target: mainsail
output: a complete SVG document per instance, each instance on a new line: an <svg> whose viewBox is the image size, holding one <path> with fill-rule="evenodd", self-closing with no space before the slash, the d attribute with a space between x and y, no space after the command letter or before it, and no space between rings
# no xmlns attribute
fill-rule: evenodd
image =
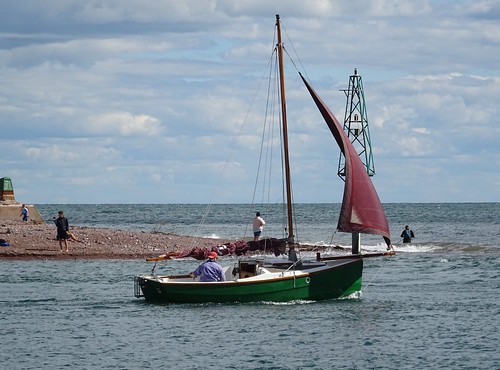
<svg viewBox="0 0 500 370"><path fill-rule="evenodd" d="M337 230L344 232L358 233L382 235L387 245L390 246L390 234L387 219L383 208L377 193L366 171L365 167L359 158L355 148L345 134L337 119L318 95L301 74L299 73L323 117L339 146L346 159L345 170L346 171L344 193L342 205Z"/></svg>

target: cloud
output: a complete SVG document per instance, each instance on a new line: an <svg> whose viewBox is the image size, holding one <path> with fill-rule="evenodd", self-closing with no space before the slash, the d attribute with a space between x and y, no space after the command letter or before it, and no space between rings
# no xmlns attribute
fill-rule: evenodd
<svg viewBox="0 0 500 370"><path fill-rule="evenodd" d="M90 134L105 135L121 135L125 136L138 135L152 136L161 134L162 128L160 121L153 117L146 115L133 115L128 112L112 112L108 113L104 113L93 117L89 117L89 121L86 124L87 132Z"/></svg>
<svg viewBox="0 0 500 370"><path fill-rule="evenodd" d="M498 164L499 110L500 83L498 51L500 44L500 8L496 1L405 1L386 0L349 2L318 0L307 2L297 0L272 2L215 0L185 1L95 1L77 2L48 0L5 3L0 14L0 143L3 149L1 176L10 176L28 202L210 202L213 189L233 202L248 201L254 185L261 139L267 84L265 71L273 46L273 28L277 11L281 14L285 36L288 113L293 172L299 175L294 183L297 201L335 201L328 195L335 183L338 149L299 80L296 69L302 70L341 120L345 110L344 90L355 67L362 74L379 189L385 201L427 201L498 200L499 171L482 163ZM467 173L487 180L476 193L471 193ZM62 196L55 188L68 190ZM454 191L446 191L452 182Z"/></svg>

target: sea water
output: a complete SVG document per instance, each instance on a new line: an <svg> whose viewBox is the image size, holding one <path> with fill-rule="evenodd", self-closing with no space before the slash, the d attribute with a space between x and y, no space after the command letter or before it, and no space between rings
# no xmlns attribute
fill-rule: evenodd
<svg viewBox="0 0 500 370"><path fill-rule="evenodd" d="M37 205L37 209L47 221L57 216L57 211L62 209L72 225L165 232L183 235L228 238L238 238L247 237L252 234L251 221L258 210L267 222L262 236L282 237L286 235L285 209L279 204L252 205L246 204L223 204L207 205L185 204L143 204L81 205L69 204L67 205ZM414 242L419 246L418 251L446 248L457 249L472 247L487 248L498 246L498 239L500 232L500 203L435 203L431 204L384 204L394 245L401 245L400 234L407 223L416 234ZM323 204L297 204L294 209L296 224L294 234L299 242L320 245L350 245L351 239L349 234L335 232L341 204ZM364 245L369 248L382 244L381 237L362 236Z"/></svg>
<svg viewBox="0 0 500 370"><path fill-rule="evenodd" d="M66 260L0 261L0 303L2 350L0 354L0 367L7 369L153 369L417 369L500 369L500 357L498 353L500 314L499 290L500 286L500 205L496 203L479 204L385 204L397 255L392 257L365 259L362 294L356 298L317 302L153 305L133 296L133 275L149 272L153 266L142 260L104 261ZM225 238L244 236L246 225L256 211L260 211L267 221L266 234L281 229L277 206L225 205L36 205L47 220L63 208L72 225L172 232L185 235L195 234ZM298 217L303 225L297 230L302 241L322 245L348 245L350 239L331 230L339 205L325 204L298 205ZM191 271L199 262L192 260L173 260L156 267L159 272L172 273ZM409 224L417 236L410 245L402 245L399 236L405 224ZM379 240L363 237L363 247L369 251L384 250ZM221 264L234 264L234 257L221 258ZM208 216L207 207L217 215Z"/></svg>

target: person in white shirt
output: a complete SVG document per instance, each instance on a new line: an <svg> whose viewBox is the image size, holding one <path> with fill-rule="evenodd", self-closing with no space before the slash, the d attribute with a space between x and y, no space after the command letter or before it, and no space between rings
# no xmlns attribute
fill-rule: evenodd
<svg viewBox="0 0 500 370"><path fill-rule="evenodd" d="M21 213L22 221L27 222L28 222L29 216L29 211L26 205L24 204L22 204L22 211Z"/></svg>
<svg viewBox="0 0 500 370"><path fill-rule="evenodd" d="M254 241L259 241L261 233L262 233L263 227L265 224L265 222L263 218L261 217L260 212L256 212L256 215L252 222L253 228L254 237Z"/></svg>

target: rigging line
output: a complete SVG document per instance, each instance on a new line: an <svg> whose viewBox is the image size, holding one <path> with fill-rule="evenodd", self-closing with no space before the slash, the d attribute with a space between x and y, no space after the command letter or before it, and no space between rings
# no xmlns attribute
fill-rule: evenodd
<svg viewBox="0 0 500 370"><path fill-rule="evenodd" d="M256 178L255 183L254 190L252 198L252 204L254 203L257 189L260 175L260 171L262 163L262 159L263 155L265 139L266 130L268 125L268 113L270 108L269 105L269 99L271 88L271 70L269 76L267 91L266 110L265 108L264 124L263 124L261 140L257 170ZM264 178L264 182L263 186L265 187L265 177ZM266 168L264 170L264 176L265 176Z"/></svg>
<svg viewBox="0 0 500 370"><path fill-rule="evenodd" d="M241 137L241 134L245 125L248 121L251 112L253 108L257 98L258 93L261 89L263 83L266 79L265 76L270 65L272 65L272 61L274 52L273 51L267 63L267 66L259 81L258 86L252 98L250 105L240 126L236 137ZM197 228L196 232L198 235L200 231L205 222L211 208L212 204L210 203L206 206L206 210ZM222 178L222 174L226 173L229 163L231 162L231 158L235 155L235 150L232 154L225 162L221 174L220 178ZM195 236L193 236L191 246L194 246L195 242ZM218 189L218 186L214 186L214 189ZM238 142L235 139L234 143ZM245 230L245 236L247 231Z"/></svg>
<svg viewBox="0 0 500 370"><path fill-rule="evenodd" d="M282 191L282 201L281 199L282 207L282 216L283 238L289 238L288 221L287 196L286 174L285 157L285 150L284 145L281 145L281 152L280 150L281 158L281 169ZM283 117L279 114L279 124L280 142L282 143L284 142ZM293 196L292 186L293 182L291 178L289 180L290 186L291 196ZM293 200L291 206L293 207ZM279 84L279 81L276 82ZM292 212L293 215L293 208Z"/></svg>
<svg viewBox="0 0 500 370"><path fill-rule="evenodd" d="M275 123L277 100L276 95L277 84L272 84L273 90L271 97L273 97L272 104L272 111L270 114L270 122L268 126L267 133L266 160L264 181L263 182L263 203L266 187L267 186L267 203L270 203L271 191L272 178L273 174L272 167L273 162L274 134L275 130L273 128L275 127ZM277 63L275 63L275 69L274 76L276 76L277 67ZM265 182L267 178L267 185ZM276 54L275 54L277 59L277 52Z"/></svg>
<svg viewBox="0 0 500 370"><path fill-rule="evenodd" d="M200 232L202 227L205 223L206 219L207 218L210 211L212 207L212 204L208 204L202 217L202 220L198 226L196 232L196 233L198 236ZM194 245L194 242L193 243Z"/></svg>
<svg viewBox="0 0 500 370"><path fill-rule="evenodd" d="M370 280L361 291L364 292L377 276L381 271L385 269L387 263L390 260L386 259L383 264L373 276Z"/></svg>
<svg viewBox="0 0 500 370"><path fill-rule="evenodd" d="M298 225L297 220L297 216L295 210L295 204L294 197L293 184L291 180L290 182L291 193L292 203L291 205L292 209L293 220L294 230L294 234L296 234L297 235L292 235L292 238L294 238L294 242L298 244L301 241L299 241L297 225Z"/></svg>
<svg viewBox="0 0 500 370"><path fill-rule="evenodd" d="M262 166L262 158L264 150L264 144L267 131L268 134L266 156L266 164L264 170L264 174L262 182L262 194L261 203L264 203L267 173L269 166L269 178L273 172L271 171L272 157L272 141L273 143L272 134L274 131L270 129L274 126L274 118L276 115L276 98L271 98L276 96L276 85L272 82L276 80L276 71L273 72L273 65L277 70L277 64L275 61L277 58L276 48L274 48L268 63L269 71L267 78L267 90L266 107L264 115L264 122L261 139L259 158L253 192L251 202L252 205L256 203L257 189L259 186L260 173ZM271 180L269 179L268 182L268 202L270 198L270 184ZM246 236L249 225L247 222L244 235ZM270 153L271 158L269 161L269 154ZM269 135L271 135L271 139L269 139Z"/></svg>
<svg viewBox="0 0 500 370"><path fill-rule="evenodd" d="M279 69L278 56L277 33L277 26L274 27L273 51L274 59L273 57L274 65L274 91L272 96L274 97L273 104L273 110L272 114L271 127L276 127L275 117L278 117L278 122L279 142L283 143L282 120L281 114L276 113L276 109L280 104L280 92ZM286 202L283 200L286 199L285 192L285 187L284 183L285 179L284 170L283 147L280 145L281 168L280 166L282 185L281 203L282 209L281 213L282 217L282 223L283 229L287 229L283 226L287 224L286 215ZM269 193L268 198L268 202L270 202L272 167L272 162L269 165L270 172L268 189ZM274 139L274 134L275 130L272 130L273 134L272 138Z"/></svg>
<svg viewBox="0 0 500 370"><path fill-rule="evenodd" d="M281 276L284 276L284 274L293 268L295 268L298 263L302 261L299 259L289 266L286 270L281 273ZM295 272L294 273L295 275Z"/></svg>
<svg viewBox="0 0 500 370"><path fill-rule="evenodd" d="M282 198L281 200L282 210L281 214L282 216L281 220L282 224L283 236L288 236L287 226L288 228L287 216L286 195L285 164L284 153L284 149L283 145L280 145L280 166L281 176ZM278 116L279 138L280 143L283 143L283 118L280 113ZM281 94L281 91L279 87L279 80L280 79L276 78L276 88L279 94ZM278 63L276 60L276 70L278 71ZM275 77L278 77L278 72L277 72Z"/></svg>
<svg viewBox="0 0 500 370"><path fill-rule="evenodd" d="M255 200L260 174L262 155L263 151L266 128L268 125L267 121L268 117L274 117L275 107L275 102L273 101L271 106L272 108L272 115L269 114L269 108L270 96L274 96L275 93L271 94L271 85L273 73L273 65L277 65L276 61L277 57L277 48L276 44L277 32L276 27L274 27L274 31L272 47L271 55L269 59L268 64L269 69L267 93L265 114L264 119L264 125L262 133L261 143L258 166L257 169L256 179L255 181L251 204L255 204ZM264 191L266 186L265 182L266 176L264 173L264 177L262 187L263 190L262 193L261 203L264 203ZM265 172L266 174L267 168L267 164L265 168ZM271 127L272 125L272 119L271 121Z"/></svg>
<svg viewBox="0 0 500 370"><path fill-rule="evenodd" d="M282 190L282 222L284 234L283 237L288 237L289 235L287 213L286 200L286 187L285 178L286 180L285 171L285 158L284 148L285 147L281 146L281 168ZM280 142L283 142L284 138L283 131L283 117L280 115L278 115L279 119L279 123L280 131L279 129L280 137ZM295 227L297 225L295 212L294 214L293 210L294 206L294 202L292 198L292 204L290 205L292 208L292 215L295 217L292 221ZM293 198L293 183L290 178L291 197ZM277 78L276 82L277 86L277 90L281 93L281 91L279 88L279 82ZM276 68L278 68L278 63L276 63ZM294 63L291 57L290 60ZM283 51L285 49L283 45ZM275 75L278 76L278 74Z"/></svg>
<svg viewBox="0 0 500 370"><path fill-rule="evenodd" d="M200 233L202 228L205 223L207 217L209 213L212 206L212 205L210 202L206 207L203 215L196 229L195 234L191 239L189 244L189 248L191 248L195 247L196 241L196 236L200 236Z"/></svg>
<svg viewBox="0 0 500 370"><path fill-rule="evenodd" d="M334 244L333 243L334 236L335 236L338 230L339 229L335 229L333 233L332 234L330 241L330 245Z"/></svg>
<svg viewBox="0 0 500 370"><path fill-rule="evenodd" d="M279 79L279 72L277 48L275 48L273 52L273 61L274 63L270 70L274 72L269 78L270 82L272 81L273 88L272 93L268 93L268 102L272 101L271 105L272 109L270 113L266 109L266 116L271 117L268 126L268 154L271 153L265 159L269 158L270 160L266 162L266 175L263 181L262 194L263 194L262 203L264 203L264 197L266 185L265 182L267 178L267 185L268 195L267 200L270 204L271 192L271 177L273 176L272 165L273 160L274 136L276 124L275 118L277 117L278 122L279 142L283 143L282 116L275 111L279 105L280 84ZM280 145L281 150L279 151L281 160L281 166L280 166L282 185L282 197L281 201L282 207L282 225L287 224L285 215L286 211L286 205L283 200L286 198L284 194L285 192L284 158L283 147ZM257 187L257 183L256 182L255 191ZM267 171L269 171L269 175L267 175Z"/></svg>
<svg viewBox="0 0 500 370"><path fill-rule="evenodd" d="M266 157L270 160L266 164L266 171L269 170L269 176L266 176L263 182L263 186L265 185L265 181L267 178L267 203L270 203L272 177L273 149L274 130L273 127L275 127L276 108L278 99L276 94L277 88L276 78L277 74L277 70L278 62L277 64L278 55L277 46L274 49L274 56L273 60L274 64L274 70L271 66L270 71L272 74L272 79L270 75L270 87L272 82L273 91L271 95L272 99L272 111L270 114L270 122L268 134L271 138L268 135L267 148L269 154L269 148L271 152L270 157ZM264 194L265 188L263 187L263 196Z"/></svg>
<svg viewBox="0 0 500 370"><path fill-rule="evenodd" d="M264 75L266 74L271 75L267 71L268 69L271 70L270 65L271 67L273 63L272 63L275 52L273 50L269 59L267 63L266 72L264 73L263 73L256 91L252 99L251 103L239 128L238 132L238 136L240 135L244 127L248 121L248 118L253 107L254 106L258 91L260 91L262 85L265 80L267 80L269 85L269 83L270 77ZM224 173L229 162L229 158L225 163L223 171ZM268 105L266 105L266 119L267 117ZM268 97L269 95L269 87L268 85ZM265 121L264 126L266 126L266 122ZM259 160L260 162L260 157Z"/></svg>
<svg viewBox="0 0 500 370"><path fill-rule="evenodd" d="M285 27L284 27L283 23L281 23L282 27L281 27L284 32L286 36L286 38L290 44L293 52L297 59L302 71L304 71L304 73L307 78L307 80L311 80L310 79L304 66L287 32ZM284 48L286 53L290 59L290 60L297 71L299 71L296 64L286 49Z"/></svg>
<svg viewBox="0 0 500 370"><path fill-rule="evenodd" d="M272 176L273 176L272 166L274 155L274 144L273 146L274 141L276 122L276 110L279 104L278 95L276 92L279 88L278 80L276 78L278 72L277 55L276 51L274 78L273 88L273 92L272 97L274 98L272 102L272 107L270 127L271 138L268 142L271 150L269 165L268 190L268 197L267 202L270 203L271 193Z"/></svg>

